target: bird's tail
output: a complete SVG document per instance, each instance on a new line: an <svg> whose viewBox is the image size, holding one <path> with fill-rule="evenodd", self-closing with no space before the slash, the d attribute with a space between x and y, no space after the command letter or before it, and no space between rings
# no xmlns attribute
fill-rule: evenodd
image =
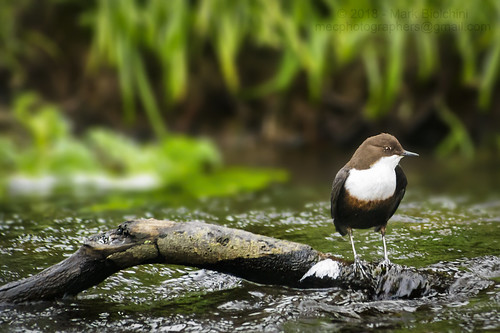
<svg viewBox="0 0 500 333"><path fill-rule="evenodd" d="M348 231L347 233L347 227L345 226L343 226L339 224L335 223L335 219L334 221L334 224L337 232L338 232L343 236L347 235Z"/></svg>

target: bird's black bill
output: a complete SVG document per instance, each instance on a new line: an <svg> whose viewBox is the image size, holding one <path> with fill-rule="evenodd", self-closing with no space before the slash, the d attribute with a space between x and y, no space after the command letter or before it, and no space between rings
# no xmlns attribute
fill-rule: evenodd
<svg viewBox="0 0 500 333"><path fill-rule="evenodd" d="M412 152L404 150L402 155L405 156L411 156L418 157L419 155L419 154Z"/></svg>

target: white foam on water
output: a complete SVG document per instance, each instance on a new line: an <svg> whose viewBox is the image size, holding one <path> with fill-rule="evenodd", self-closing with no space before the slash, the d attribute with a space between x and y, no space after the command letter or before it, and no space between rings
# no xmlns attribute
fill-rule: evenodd
<svg viewBox="0 0 500 333"><path fill-rule="evenodd" d="M308 272L304 274L300 281L301 281L310 276L315 276L319 278L322 278L326 276L330 278L335 279L340 275L341 269L341 265L337 262L330 259L326 259L317 263L308 270Z"/></svg>

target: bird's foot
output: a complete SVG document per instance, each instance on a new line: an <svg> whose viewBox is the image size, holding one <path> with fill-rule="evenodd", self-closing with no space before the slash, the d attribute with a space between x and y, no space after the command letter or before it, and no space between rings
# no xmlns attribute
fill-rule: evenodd
<svg viewBox="0 0 500 333"><path fill-rule="evenodd" d="M391 262L388 258L386 258L381 261L380 261L376 267L375 271L378 272L375 274L380 274L384 272L387 272L393 264Z"/></svg>
<svg viewBox="0 0 500 333"><path fill-rule="evenodd" d="M388 258L386 258L382 260L378 265L378 266L387 267L393 264L391 262Z"/></svg>
<svg viewBox="0 0 500 333"><path fill-rule="evenodd" d="M362 278L361 279L369 280L370 278L370 277L366 271L365 271L363 261L356 256L354 262L353 266L353 270L354 274L358 275Z"/></svg>

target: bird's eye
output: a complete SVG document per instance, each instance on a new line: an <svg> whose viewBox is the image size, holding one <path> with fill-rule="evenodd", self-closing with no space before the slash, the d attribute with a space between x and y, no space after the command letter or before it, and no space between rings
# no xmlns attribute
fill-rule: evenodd
<svg viewBox="0 0 500 333"><path fill-rule="evenodd" d="M389 152L387 151L391 151L392 148L389 146L385 146L384 149L384 151Z"/></svg>

